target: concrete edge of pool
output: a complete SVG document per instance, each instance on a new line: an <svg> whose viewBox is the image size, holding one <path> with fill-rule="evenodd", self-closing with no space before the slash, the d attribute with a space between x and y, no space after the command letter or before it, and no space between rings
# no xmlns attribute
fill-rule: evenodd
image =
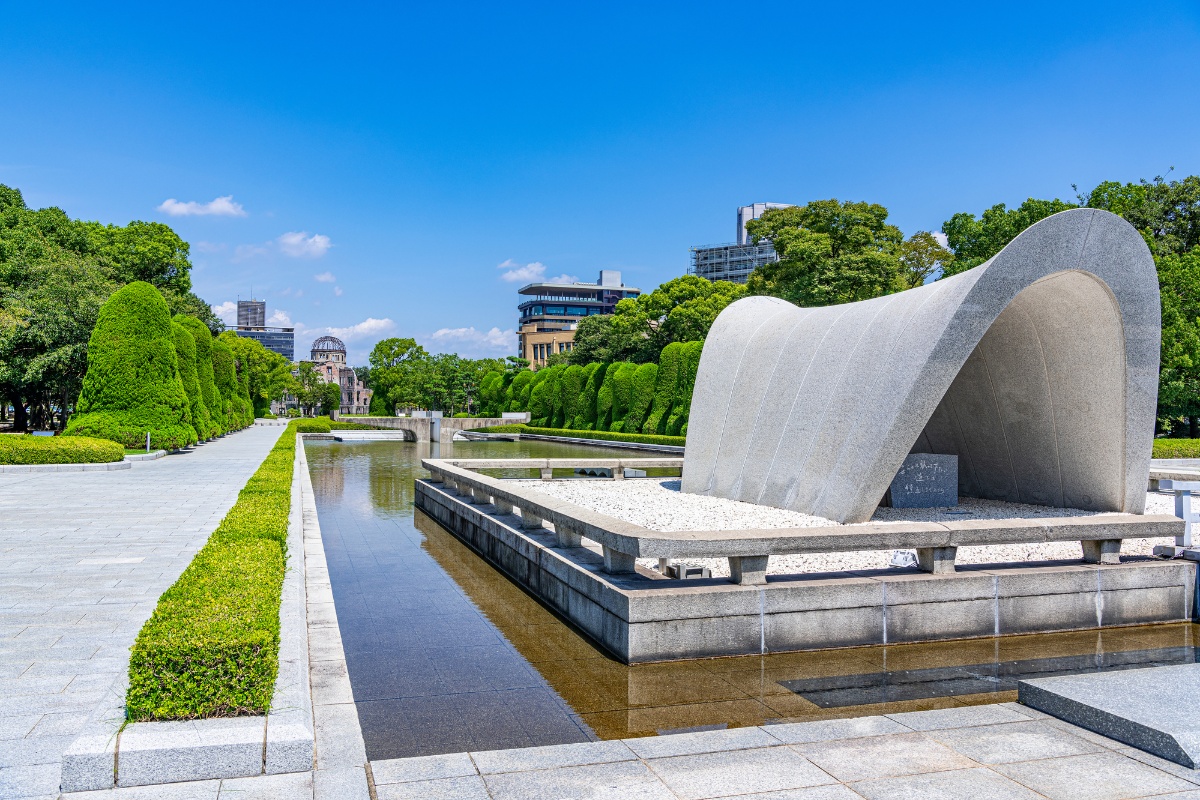
<svg viewBox="0 0 1200 800"><path fill-rule="evenodd" d="M602 555L586 547L559 548L552 533L521 530L518 516L499 514L493 506L472 505L429 480L417 480L414 504L517 584L586 633L617 658L626 663L997 636L1186 621L1194 619L1196 566L1193 562L1144 560L1105 565L1074 562L972 566L947 575L898 570L778 577L761 586L736 585L722 579L669 582L647 572L618 575L604 574Z"/></svg>

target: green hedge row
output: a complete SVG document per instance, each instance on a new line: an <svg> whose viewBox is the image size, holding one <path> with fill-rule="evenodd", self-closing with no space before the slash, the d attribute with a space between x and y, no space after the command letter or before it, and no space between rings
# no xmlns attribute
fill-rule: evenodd
<svg viewBox="0 0 1200 800"><path fill-rule="evenodd" d="M1160 459L1177 458L1200 458L1200 439L1176 439L1160 438L1153 441L1152 457Z"/></svg>
<svg viewBox="0 0 1200 800"><path fill-rule="evenodd" d="M106 463L124 460L126 450L121 444L108 440L81 436L59 437L20 435L0 435L0 465L70 464L85 463Z"/></svg>
<svg viewBox="0 0 1200 800"><path fill-rule="evenodd" d="M318 418L303 419L293 424L297 433L309 433L326 434L331 433L332 429L331 423L328 419Z"/></svg>
<svg viewBox="0 0 1200 800"><path fill-rule="evenodd" d="M688 414L703 342L671 343L661 351L658 363L637 364L622 362L547 367L536 372L522 371L515 374L492 371L480 380L482 416L498 416L500 411L528 411L533 426L569 430L597 431L679 437L686 436Z"/></svg>
<svg viewBox="0 0 1200 800"><path fill-rule="evenodd" d="M621 441L625 442L683 447L687 437L584 430L544 428L520 424L492 426L476 429L478 432L499 433L517 433L550 436L557 436L606 441Z"/></svg>
<svg viewBox="0 0 1200 800"><path fill-rule="evenodd" d="M178 580L161 596L153 614L140 631L131 651L126 707L128 720L173 720L263 714L269 709L278 666L280 598L284 574L297 423L290 423L264 461L239 494L235 504Z"/></svg>

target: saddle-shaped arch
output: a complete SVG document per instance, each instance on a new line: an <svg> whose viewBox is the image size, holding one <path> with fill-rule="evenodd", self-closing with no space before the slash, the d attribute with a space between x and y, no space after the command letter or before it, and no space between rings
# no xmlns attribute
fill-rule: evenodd
<svg viewBox="0 0 1200 800"><path fill-rule="evenodd" d="M777 298L750 297L730 305L715 321L703 349L690 411L682 490L784 508L846 522L868 520L909 452L958 454L961 495L1100 511L1143 512L1157 398L1160 334L1159 290L1154 263L1139 233L1118 216L1095 209L1075 209L1051 216L1028 228L988 262L964 273L897 294L838 306L802 309Z"/></svg>

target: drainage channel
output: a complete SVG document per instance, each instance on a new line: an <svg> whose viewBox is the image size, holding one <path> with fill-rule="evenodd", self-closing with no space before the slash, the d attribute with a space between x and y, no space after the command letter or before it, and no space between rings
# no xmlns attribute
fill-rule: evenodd
<svg viewBox="0 0 1200 800"><path fill-rule="evenodd" d="M349 674L370 760L466 751L500 749L1016 700L1015 684L1020 678L1196 662L1200 627L1186 624L702 660L626 666L608 657L584 636L537 603L413 505L413 479L424 476L419 459L433 455L464 458L611 457L610 449L542 442L456 442L449 448L402 442L309 442L306 446Z"/></svg>

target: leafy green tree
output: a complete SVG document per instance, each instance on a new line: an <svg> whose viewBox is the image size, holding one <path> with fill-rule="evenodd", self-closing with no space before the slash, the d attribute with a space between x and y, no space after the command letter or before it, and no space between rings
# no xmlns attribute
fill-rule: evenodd
<svg viewBox="0 0 1200 800"><path fill-rule="evenodd" d="M620 301L611 315L600 315L584 318L578 323L569 362L580 366L593 362L608 363L622 360L637 363L656 362L662 349L669 343L704 339L717 316L730 303L746 295L746 287L726 281L712 282L700 277L688 275L668 281L649 293Z"/></svg>
<svg viewBox="0 0 1200 800"><path fill-rule="evenodd" d="M747 287L750 294L777 296L802 306L821 306L858 301L892 293L904 287L899 256L903 238L899 228L887 223L888 211L882 205L857 202L842 202L833 199L811 202L806 205L766 211L761 218L748 223L747 229L754 243L765 239L772 242L780 260L757 268L749 277ZM704 338L692 335L683 340Z"/></svg>
<svg viewBox="0 0 1200 800"><path fill-rule="evenodd" d="M239 402L235 361L232 351L225 341L218 338L212 341L211 352L215 382L222 411L223 424L227 431L239 430L244 427L243 410Z"/></svg>
<svg viewBox="0 0 1200 800"><path fill-rule="evenodd" d="M385 399L393 408L397 406L414 407L420 405L423 398L421 387L421 377L424 373L428 353L413 339L392 337L381 341L375 345L369 357L370 369L370 387L375 394Z"/></svg>
<svg viewBox="0 0 1200 800"><path fill-rule="evenodd" d="M938 277L946 270L952 268L956 256L946 248L929 231L919 231L901 244L899 254L901 278L905 288L915 288L922 285L929 279Z"/></svg>
<svg viewBox="0 0 1200 800"><path fill-rule="evenodd" d="M1186 417L1188 424L1187 435L1194 439L1200 436L1200 331L1200 245L1182 255L1170 254L1157 258L1162 314L1162 334L1158 414L1164 424L1179 427Z"/></svg>
<svg viewBox="0 0 1200 800"><path fill-rule="evenodd" d="M159 291L148 283L137 281L121 287L102 307L89 341L88 366L76 413L69 422L65 434L111 439L132 448L142 445L148 432L151 446L171 450L184 447L198 440L196 432L188 422L188 402L180 377L169 308Z"/></svg>
<svg viewBox="0 0 1200 800"><path fill-rule="evenodd" d="M192 336L195 344L197 377L204 405L207 411L211 435L221 435L229 430L226 426L224 409L217 387L212 355L213 337L209 329L198 319L184 315L176 315L173 320L182 325Z"/></svg>
<svg viewBox="0 0 1200 800"><path fill-rule="evenodd" d="M979 220L971 213L956 213L942 225L942 230L954 255L953 262L943 267L942 276L946 277L963 272L987 261L1030 225L1053 214L1076 207L1074 204L1057 199L1043 200L1028 198L1016 209L1009 209L1001 202L984 211Z"/></svg>
<svg viewBox="0 0 1200 800"><path fill-rule="evenodd" d="M318 387L317 394L318 404L324 414L329 415L340 410L342 397L342 390L339 382L324 382Z"/></svg>
<svg viewBox="0 0 1200 800"><path fill-rule="evenodd" d="M324 379L311 361L303 361L298 364L293 392L305 415L312 415L317 407L322 404Z"/></svg>
<svg viewBox="0 0 1200 800"><path fill-rule="evenodd" d="M219 336L233 350L238 369L239 385L245 382L245 397L250 404L254 418L270 413L271 402L281 399L291 388L293 381L291 374L292 364L287 358L266 348L258 341L245 337L237 336L233 331L226 331Z"/></svg>

